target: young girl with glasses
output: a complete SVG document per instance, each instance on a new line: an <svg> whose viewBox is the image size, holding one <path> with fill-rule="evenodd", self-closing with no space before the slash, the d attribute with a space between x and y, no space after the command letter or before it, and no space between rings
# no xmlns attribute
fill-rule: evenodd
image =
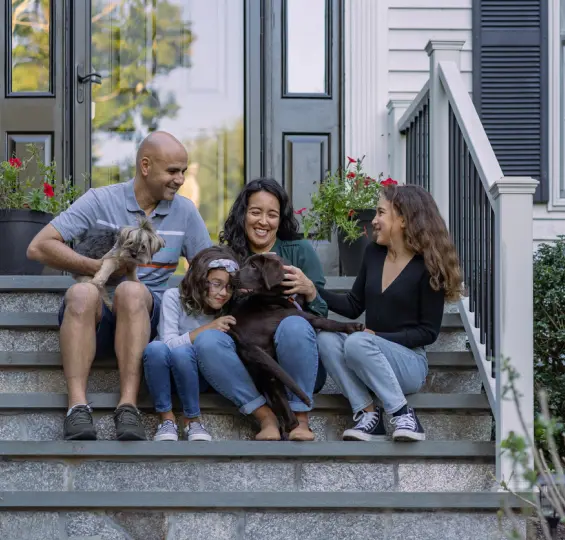
<svg viewBox="0 0 565 540"><path fill-rule="evenodd" d="M209 328L225 332L237 321L226 313L233 291L231 277L239 268L236 256L229 247L215 246L203 250L196 255L178 288L168 289L163 295L157 339L147 345L143 355L145 379L156 409L160 416L160 423L154 437L154 441L178 441L178 429L172 409L171 388L171 374L183 408L184 422L184 434L189 441L211 441L211 436L200 421L199 394L208 387L207 382L200 376L193 342L200 333Z"/></svg>

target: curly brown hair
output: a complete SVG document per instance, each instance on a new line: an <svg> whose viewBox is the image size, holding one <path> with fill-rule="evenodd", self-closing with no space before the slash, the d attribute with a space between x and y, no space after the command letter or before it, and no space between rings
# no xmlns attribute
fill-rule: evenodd
<svg viewBox="0 0 565 540"><path fill-rule="evenodd" d="M208 288L207 277L210 270L209 265L212 261L219 259L227 259L235 261L240 266L240 262L233 250L226 246L213 246L202 250L193 258L185 275L179 285L180 299L183 310L188 314L195 314L208 313L210 309L205 301ZM228 301L220 311L220 314L227 310L230 303Z"/></svg>
<svg viewBox="0 0 565 540"><path fill-rule="evenodd" d="M392 185L382 187L381 195L390 202L398 215L403 217L405 221L405 227L404 231L406 246L412 251L423 256L426 267L430 275L430 286L435 290L444 289L446 301L456 301L461 297L462 279L458 256L444 221L432 196L422 187L414 185Z"/></svg>

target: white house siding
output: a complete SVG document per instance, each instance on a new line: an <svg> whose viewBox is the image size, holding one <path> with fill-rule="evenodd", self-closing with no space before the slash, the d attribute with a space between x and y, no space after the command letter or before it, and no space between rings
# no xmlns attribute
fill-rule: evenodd
<svg viewBox="0 0 565 540"><path fill-rule="evenodd" d="M365 165L370 174L387 173L388 145L387 106L389 100L411 100L417 95L428 77L429 59L424 49L429 39L448 40L465 40L461 57L461 68L470 91L472 87L472 42L472 0L345 0L345 146L347 155L360 156L366 154Z"/></svg>

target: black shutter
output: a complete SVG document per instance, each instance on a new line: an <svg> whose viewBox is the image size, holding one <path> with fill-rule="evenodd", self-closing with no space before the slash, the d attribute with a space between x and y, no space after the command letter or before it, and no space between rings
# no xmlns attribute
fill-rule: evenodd
<svg viewBox="0 0 565 540"><path fill-rule="evenodd" d="M534 197L535 202L547 202L549 197L548 174L548 54L547 37L548 15L547 0L473 0L473 100L504 174L508 176L530 176L540 181Z"/></svg>

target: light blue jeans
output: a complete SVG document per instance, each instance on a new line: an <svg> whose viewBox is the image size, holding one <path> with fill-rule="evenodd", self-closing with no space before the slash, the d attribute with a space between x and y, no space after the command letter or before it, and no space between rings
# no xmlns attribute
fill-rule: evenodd
<svg viewBox="0 0 565 540"><path fill-rule="evenodd" d="M172 411L171 375L174 381L177 393L182 403L184 416L188 418L195 418L200 416L199 398L200 391L208 389L208 384L200 377L194 347L189 344L172 349L162 341L153 341L146 346L143 353L143 364L146 383L157 413Z"/></svg>
<svg viewBox="0 0 565 540"><path fill-rule="evenodd" d="M350 402L354 414L374 403L370 390L380 399L387 414L392 414L398 411L407 403L405 395L418 392L425 382L428 370L427 358L423 348L411 349L366 332L357 332L350 335L338 333L320 332L317 337L320 359L329 374Z"/></svg>
<svg viewBox="0 0 565 540"><path fill-rule="evenodd" d="M236 346L232 338L225 333L217 330L205 330L198 335L194 342L200 372L215 390L234 403L243 414L250 414L266 403L265 397L260 394L236 352ZM308 321L298 316L290 316L283 320L277 329L274 337L277 359L279 363L311 400L312 399L318 373L318 351L316 343L316 333ZM290 408L297 413L312 410L292 393L287 392Z"/></svg>

